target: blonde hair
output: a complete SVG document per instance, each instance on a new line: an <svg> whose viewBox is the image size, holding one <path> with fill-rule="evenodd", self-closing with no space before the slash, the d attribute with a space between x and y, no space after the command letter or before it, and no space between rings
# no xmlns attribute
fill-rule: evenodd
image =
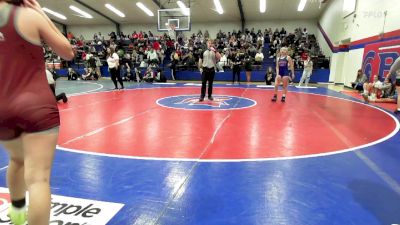
<svg viewBox="0 0 400 225"><path fill-rule="evenodd" d="M282 47L280 50L280 52L284 52L282 51L287 52L288 52L288 48L286 47Z"/></svg>

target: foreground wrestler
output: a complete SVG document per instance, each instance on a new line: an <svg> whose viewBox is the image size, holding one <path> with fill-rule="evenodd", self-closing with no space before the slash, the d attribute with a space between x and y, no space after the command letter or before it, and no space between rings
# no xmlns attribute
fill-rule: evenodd
<svg viewBox="0 0 400 225"><path fill-rule="evenodd" d="M50 173L56 144L58 136L58 128L60 124L59 115L55 98L47 83L44 58L41 44L42 38L58 55L70 61L74 56L72 48L67 40L59 31L42 10L40 5L34 0L0 0L0 71L2 82L0 82L0 142L5 148L9 154L9 164L7 172L7 185L10 192L11 204L9 215L12 223L18 225L27 223L31 225L42 225L49 224L50 210ZM29 194L29 215L26 215L25 196L27 190Z"/></svg>

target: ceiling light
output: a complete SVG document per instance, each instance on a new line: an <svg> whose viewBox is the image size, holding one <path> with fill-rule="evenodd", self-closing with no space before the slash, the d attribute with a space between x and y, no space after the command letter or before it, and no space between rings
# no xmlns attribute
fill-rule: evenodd
<svg viewBox="0 0 400 225"><path fill-rule="evenodd" d="M141 9L148 15L150 16L154 16L153 12L146 7L143 3L139 2L137 2L136 5Z"/></svg>
<svg viewBox="0 0 400 225"><path fill-rule="evenodd" d="M300 0L299 6L298 7L298 11L303 11L305 7L307 0Z"/></svg>
<svg viewBox="0 0 400 225"><path fill-rule="evenodd" d="M266 11L266 0L260 0L260 13L265 13Z"/></svg>
<svg viewBox="0 0 400 225"><path fill-rule="evenodd" d="M63 20L67 20L67 17L59 13L44 7L43 6L42 10L58 18Z"/></svg>
<svg viewBox="0 0 400 225"><path fill-rule="evenodd" d="M91 19L92 17L93 19L93 16L86 12L72 5L70 5L69 8L74 11L80 14L82 17Z"/></svg>
<svg viewBox="0 0 400 225"><path fill-rule="evenodd" d="M181 10L183 14L183 15L188 16L190 15L190 9L186 7L184 3L183 2L179 0L178 2L177 0L177 3Z"/></svg>
<svg viewBox="0 0 400 225"><path fill-rule="evenodd" d="M221 14L223 14L223 9L219 0L214 0L214 4L218 13Z"/></svg>
<svg viewBox="0 0 400 225"><path fill-rule="evenodd" d="M113 6L110 4L105 4L106 9L107 8L116 14L121 17L125 17L125 14L121 12L121 11L117 9Z"/></svg>

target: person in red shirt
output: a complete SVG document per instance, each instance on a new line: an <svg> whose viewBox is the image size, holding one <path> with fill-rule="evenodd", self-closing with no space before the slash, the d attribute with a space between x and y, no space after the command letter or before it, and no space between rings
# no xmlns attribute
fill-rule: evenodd
<svg viewBox="0 0 400 225"><path fill-rule="evenodd" d="M161 50L160 49L160 43L158 41L154 41L153 44L153 49L157 51Z"/></svg>
<svg viewBox="0 0 400 225"><path fill-rule="evenodd" d="M74 36L72 32L68 32L67 34L67 38L70 40L71 40L75 37Z"/></svg>
<svg viewBox="0 0 400 225"><path fill-rule="evenodd" d="M26 222L26 209L25 192L29 193L29 207L28 224L33 225L40 225L49 224L50 210L50 173L58 136L58 128L60 124L59 112L56 101L46 79L45 64L42 47L42 39L48 45L59 55L68 61L74 57L73 50L69 42L46 15L36 0L0 0L0 35L0 72L1 76L0 89L0 142L5 148L9 155L9 165L7 169L7 184L10 192L11 204L9 211L11 222L18 225Z"/></svg>
<svg viewBox="0 0 400 225"><path fill-rule="evenodd" d="M307 60L309 55L308 54L308 53L304 51L301 55L301 57L302 61L306 61Z"/></svg>
<svg viewBox="0 0 400 225"><path fill-rule="evenodd" d="M135 41L136 40L138 39L138 35L135 30L133 34L132 33L132 37Z"/></svg>

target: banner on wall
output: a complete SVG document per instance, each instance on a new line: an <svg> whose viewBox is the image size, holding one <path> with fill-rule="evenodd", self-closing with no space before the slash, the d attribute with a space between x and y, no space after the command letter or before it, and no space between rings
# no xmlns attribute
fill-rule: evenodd
<svg viewBox="0 0 400 225"><path fill-rule="evenodd" d="M370 78L368 79L372 79L373 75L378 75L379 78L382 79L387 76L391 66L396 59L400 56L400 39L398 40L394 40L377 43L366 45L364 49L363 63L362 68L363 72Z"/></svg>

